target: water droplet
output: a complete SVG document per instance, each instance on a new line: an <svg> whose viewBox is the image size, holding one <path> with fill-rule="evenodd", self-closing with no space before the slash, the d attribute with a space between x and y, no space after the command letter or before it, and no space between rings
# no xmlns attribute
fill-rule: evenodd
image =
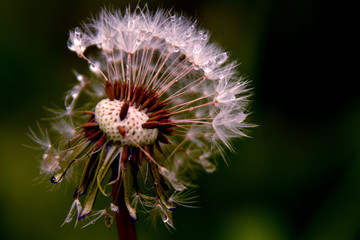
<svg viewBox="0 0 360 240"><path fill-rule="evenodd" d="M132 30L134 27L135 23L135 19L132 19L128 21L127 24L127 28L128 30Z"/></svg>
<svg viewBox="0 0 360 240"><path fill-rule="evenodd" d="M89 67L92 72L97 73L98 71L98 69L94 64L90 64Z"/></svg>
<svg viewBox="0 0 360 240"><path fill-rule="evenodd" d="M225 92L221 94L215 99L219 100L217 101L221 103L231 102L235 100L236 100L236 98L233 92Z"/></svg>
<svg viewBox="0 0 360 240"><path fill-rule="evenodd" d="M67 42L67 47L71 50L73 50L73 44L71 39L69 38Z"/></svg>
<svg viewBox="0 0 360 240"><path fill-rule="evenodd" d="M110 209L114 212L118 212L119 208L118 210L118 206L112 203L110 205Z"/></svg>
<svg viewBox="0 0 360 240"><path fill-rule="evenodd" d="M202 161L200 162L202 166L206 172L211 173L215 171L216 170L216 166L209 161L205 159L202 159L204 160L200 160Z"/></svg>
<svg viewBox="0 0 360 240"><path fill-rule="evenodd" d="M223 63L227 60L228 56L226 52L225 52L226 53L222 53L216 56L214 60L216 62L214 63L221 64Z"/></svg>
<svg viewBox="0 0 360 240"><path fill-rule="evenodd" d="M142 42L141 40L137 39L135 42L135 46L134 46L136 50L138 47L139 47Z"/></svg>
<svg viewBox="0 0 360 240"><path fill-rule="evenodd" d="M203 68L206 73L208 73L212 71L215 67L215 62L211 61L209 61L206 65L205 64Z"/></svg>
<svg viewBox="0 0 360 240"><path fill-rule="evenodd" d="M213 70L211 68L207 67L205 67L204 70L205 73L209 73Z"/></svg>
<svg viewBox="0 0 360 240"><path fill-rule="evenodd" d="M175 15L173 15L169 18L171 18L171 22L173 22L174 24L175 20Z"/></svg>
<svg viewBox="0 0 360 240"><path fill-rule="evenodd" d="M142 41L145 40L146 32L142 30L138 33L138 39Z"/></svg>
<svg viewBox="0 0 360 240"><path fill-rule="evenodd" d="M202 41L203 39L203 41L207 40L208 36L207 34L203 34L201 38Z"/></svg>
<svg viewBox="0 0 360 240"><path fill-rule="evenodd" d="M173 52L179 52L180 49L178 48L180 47L174 46L173 50L175 51Z"/></svg>
<svg viewBox="0 0 360 240"><path fill-rule="evenodd" d="M167 45L166 49L168 50L166 51L173 52L174 51L174 47L171 45Z"/></svg>
<svg viewBox="0 0 360 240"><path fill-rule="evenodd" d="M73 34L70 34L70 37L67 43L68 48L73 51L75 51L79 54L80 52L85 50L85 48L82 44L81 36L82 34L80 28L76 27Z"/></svg>
<svg viewBox="0 0 360 240"><path fill-rule="evenodd" d="M78 76L77 74L77 79L79 82L83 82L84 80L84 76L80 74Z"/></svg>
<svg viewBox="0 0 360 240"><path fill-rule="evenodd" d="M200 53L202 49L200 44L199 43L195 43L197 44L194 44L193 51L193 53L198 54Z"/></svg>
<svg viewBox="0 0 360 240"><path fill-rule="evenodd" d="M150 41L152 38L152 33L148 32L145 34L145 40Z"/></svg>
<svg viewBox="0 0 360 240"><path fill-rule="evenodd" d="M79 38L80 40L81 36L81 31L79 27L76 27L74 31L75 37L75 38Z"/></svg>
<svg viewBox="0 0 360 240"><path fill-rule="evenodd" d="M79 93L77 92L73 92L71 95L73 99L76 99L78 97Z"/></svg>

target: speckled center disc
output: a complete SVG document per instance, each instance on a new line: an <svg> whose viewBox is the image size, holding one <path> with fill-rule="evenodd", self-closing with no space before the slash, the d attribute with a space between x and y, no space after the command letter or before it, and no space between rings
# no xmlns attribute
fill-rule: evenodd
<svg viewBox="0 0 360 240"><path fill-rule="evenodd" d="M143 112L145 111L140 111L130 105L128 112L126 116L122 121L120 118L120 111L122 106L124 102L117 100L110 101L109 99L103 99L96 105L95 112L95 119L98 124L100 129L105 133L110 140L116 141L122 144L136 147L137 145L142 146L153 144L157 138L158 134L158 129L146 129L142 127L142 124L146 122L150 118ZM119 126L125 129L125 136L122 135L119 130Z"/></svg>

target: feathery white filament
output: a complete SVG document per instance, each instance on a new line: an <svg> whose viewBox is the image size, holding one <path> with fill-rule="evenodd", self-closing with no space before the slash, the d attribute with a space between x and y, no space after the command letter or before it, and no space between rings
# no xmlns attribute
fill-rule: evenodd
<svg viewBox="0 0 360 240"><path fill-rule="evenodd" d="M194 128L193 141L197 143L210 140L221 151L220 142L231 149L229 139L245 135L241 130L252 125L244 123L248 114L245 109L248 103L247 82L235 76L237 63L228 61L228 53L223 51L214 44L209 42L209 33L201 29L197 29L195 24L186 19L183 16L160 10L152 14L149 10L137 7L133 13L128 8L125 13L117 12L113 13L103 10L97 19L93 19L91 23L87 24L83 32L77 28L70 33L69 48L81 55L89 46L96 45L104 58L94 58L99 70L107 74L107 79L111 80L123 79L127 84L140 85L156 90L174 114L171 119L186 131Z"/></svg>

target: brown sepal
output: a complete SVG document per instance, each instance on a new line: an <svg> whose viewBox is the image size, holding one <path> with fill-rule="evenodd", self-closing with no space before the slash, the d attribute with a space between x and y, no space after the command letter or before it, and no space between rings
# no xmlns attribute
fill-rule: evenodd
<svg viewBox="0 0 360 240"><path fill-rule="evenodd" d="M163 133L159 132L157 139L159 142L166 144L170 144L170 141L168 139Z"/></svg>
<svg viewBox="0 0 360 240"><path fill-rule="evenodd" d="M97 139L101 134L102 136L102 134L101 130L99 130L95 132L86 138L88 138L88 140L93 140Z"/></svg>
<svg viewBox="0 0 360 240"><path fill-rule="evenodd" d="M95 127L99 125L97 122L89 122L85 124L79 127L83 128L94 127Z"/></svg>
<svg viewBox="0 0 360 240"><path fill-rule="evenodd" d="M126 117L128 112L129 106L129 102L127 101L125 101L121 108L120 113L119 115L121 120L124 120Z"/></svg>
<svg viewBox="0 0 360 240"><path fill-rule="evenodd" d="M89 136L98 131L99 131L99 128L94 128L96 127L88 129L83 129L84 136L88 138Z"/></svg>
<svg viewBox="0 0 360 240"><path fill-rule="evenodd" d="M113 101L115 99L115 95L114 86L108 81L106 81L105 90L107 94L110 101Z"/></svg>
<svg viewBox="0 0 360 240"><path fill-rule="evenodd" d="M165 115L163 116L168 117L168 113L166 109L162 109L160 110L159 110L150 114L149 117L150 118L154 117L152 116L161 115Z"/></svg>
<svg viewBox="0 0 360 240"><path fill-rule="evenodd" d="M139 107L139 111L140 111L148 107L149 106L150 106L156 102L157 98L155 95L152 95L148 97L143 104Z"/></svg>
<svg viewBox="0 0 360 240"><path fill-rule="evenodd" d="M160 121L148 121L142 124L142 127L145 128L151 129L159 127L167 128L170 127L175 127L176 125L169 120L167 119L163 119Z"/></svg>
<svg viewBox="0 0 360 240"><path fill-rule="evenodd" d="M143 129L144 128L146 128L151 129L156 128L161 126L161 123L158 121L148 121L142 124Z"/></svg>
<svg viewBox="0 0 360 240"><path fill-rule="evenodd" d="M137 152L139 153L139 159L138 157L139 161L140 166L142 164L143 156L143 152L141 150Z"/></svg>
<svg viewBox="0 0 360 240"><path fill-rule="evenodd" d="M128 159L129 146L128 145L124 145L123 150L121 156L121 163L124 164L125 164Z"/></svg>
<svg viewBox="0 0 360 240"><path fill-rule="evenodd" d="M124 127L120 126L117 127L117 128L120 134L124 137L126 136L126 131Z"/></svg>
<svg viewBox="0 0 360 240"><path fill-rule="evenodd" d="M125 94L125 88L126 88L125 84L121 84L120 89L120 95L119 99L121 102L124 98Z"/></svg>
<svg viewBox="0 0 360 240"><path fill-rule="evenodd" d="M149 154L151 156L150 150L148 145L147 145L145 146L144 147L144 151L147 153L144 153L144 156L147 162L150 163L151 163L151 157L150 159Z"/></svg>
<svg viewBox="0 0 360 240"><path fill-rule="evenodd" d="M94 148L94 151L98 150L100 148L104 145L105 142L107 137L106 138L106 134L103 134L99 140L98 141Z"/></svg>
<svg viewBox="0 0 360 240"><path fill-rule="evenodd" d="M159 141L157 141L159 140L155 141L155 146L158 151L166 158L166 156L163 152L160 145Z"/></svg>
<svg viewBox="0 0 360 240"><path fill-rule="evenodd" d="M164 118L166 118L166 115L164 114L157 114L159 115L155 115L151 117L147 120L148 122L153 121L158 121Z"/></svg>
<svg viewBox="0 0 360 240"><path fill-rule="evenodd" d="M85 110L84 112L85 114L94 116L96 114L92 111Z"/></svg>
<svg viewBox="0 0 360 240"><path fill-rule="evenodd" d="M159 128L159 131L164 134L167 135L172 135L172 132L176 131L172 128L170 127L167 128Z"/></svg>
<svg viewBox="0 0 360 240"><path fill-rule="evenodd" d="M166 105L167 104L163 101L159 101L157 102L147 109L146 112L147 113L161 109L165 107Z"/></svg>
<svg viewBox="0 0 360 240"><path fill-rule="evenodd" d="M135 86L134 89L134 91L132 95L130 105L133 105L134 104L136 99L137 99L139 94L142 90L142 88L137 86Z"/></svg>
<svg viewBox="0 0 360 240"><path fill-rule="evenodd" d="M135 107L138 108L140 105L141 104L143 103L143 100L146 95L147 90L146 88L142 88L140 94L139 92L139 97L137 98Z"/></svg>
<svg viewBox="0 0 360 240"><path fill-rule="evenodd" d="M120 96L121 87L121 83L117 81L114 83L114 95L115 99L119 100Z"/></svg>

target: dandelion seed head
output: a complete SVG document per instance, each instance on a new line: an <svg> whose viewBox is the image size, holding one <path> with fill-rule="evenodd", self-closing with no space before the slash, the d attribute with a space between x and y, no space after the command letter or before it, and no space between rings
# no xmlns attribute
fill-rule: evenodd
<svg viewBox="0 0 360 240"><path fill-rule="evenodd" d="M70 89L65 98L65 107L63 111L52 110L57 116L53 119L52 128L58 135L51 135L45 130L40 130L40 134L32 133L32 139L40 145L44 152L41 167L42 172L51 175L51 183L59 183L76 168L80 169L82 175L75 192L75 200L65 222L70 222L77 215L76 223L86 218L89 226L99 219L105 218L106 226L110 226L120 205L116 201L120 192L125 205L131 217L136 220L139 206L151 215L160 217L166 225L173 227L172 211L179 205L185 205L193 199L186 193L191 185L192 170L201 168L209 173L215 171L216 165L212 158L216 153L224 154L224 149L232 149L231 139L246 136L244 129L253 126L247 122L249 114L248 108L249 100L248 82L237 76L236 69L238 64L230 59L229 54L210 41L210 33L206 30L198 28L197 23L170 11L159 10L152 12L146 8L137 7L133 12L128 8L124 12L102 10L98 16L83 24L82 28L76 28L69 33L68 48L88 63L91 76L75 73L78 83ZM93 210L94 203L98 194L114 198L105 208L99 211Z"/></svg>

